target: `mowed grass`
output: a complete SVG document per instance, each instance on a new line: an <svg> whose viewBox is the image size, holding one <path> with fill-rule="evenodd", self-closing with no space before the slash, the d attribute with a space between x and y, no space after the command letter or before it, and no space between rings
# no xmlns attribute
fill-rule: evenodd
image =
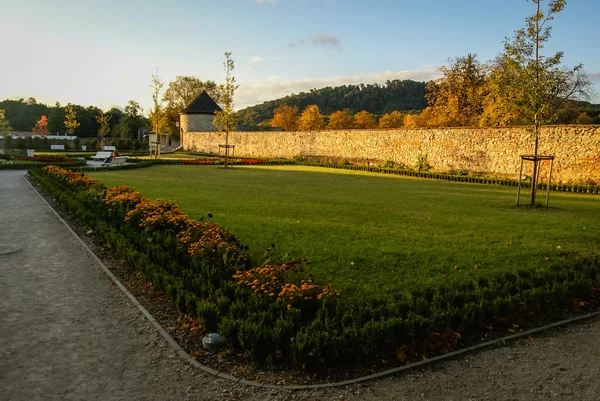
<svg viewBox="0 0 600 401"><path fill-rule="evenodd" d="M218 169L213 166L157 166L141 169L89 174L109 186L128 185L148 197L173 200L185 212L197 220L211 212L214 221L228 228L246 244L256 259L260 259L269 245L275 244L270 257L275 258L289 254L295 258L305 257L311 262L309 271L319 283L331 283L353 297L372 294L394 294L415 286L440 284L442 280L451 281L489 273L498 269L509 270L525 266L533 268L562 263L562 259L597 254L600 225L600 197L551 192L550 208L515 207L516 188L409 178L370 173L299 166L258 166Z"/></svg>

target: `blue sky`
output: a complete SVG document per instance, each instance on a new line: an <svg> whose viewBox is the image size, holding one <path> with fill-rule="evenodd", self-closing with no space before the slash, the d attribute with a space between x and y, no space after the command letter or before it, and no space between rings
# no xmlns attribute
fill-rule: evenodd
<svg viewBox="0 0 600 401"><path fill-rule="evenodd" d="M524 0L218 0L100 0L0 0L0 36L2 40L2 59L0 63L0 99L32 96L50 105L56 101L98 106L105 109L125 105L129 99L137 100L147 111L151 104L150 76L156 71L167 84L178 75L194 75L203 80L223 81L223 53L230 50L237 66L234 72L240 86L235 99L236 109L312 88L359 83L383 83L388 79L429 80L438 76L437 68L452 58L476 52L481 62L490 60L501 52L503 40L524 25L525 17L534 12L534 3ZM595 102L600 102L600 53L598 49L600 0L571 0L553 22L553 36L545 50L545 55L560 50L565 51L564 64L571 67L581 62L595 85Z"/></svg>

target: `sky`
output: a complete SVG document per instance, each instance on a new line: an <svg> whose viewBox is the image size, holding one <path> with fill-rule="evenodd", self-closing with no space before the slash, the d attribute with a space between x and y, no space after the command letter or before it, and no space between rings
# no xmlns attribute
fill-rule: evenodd
<svg viewBox="0 0 600 401"><path fill-rule="evenodd" d="M504 40L525 24L525 18L534 12L534 3L524 0L156 0L0 0L0 99L36 98L38 102L53 104L57 102L96 106L106 110L114 106L122 107L130 100L137 100L147 112L152 106L151 74L157 73L167 84L179 75L191 75L203 80L224 81L224 52L230 51L235 62L234 75L240 85L234 100L237 109L314 88L362 83L381 83L394 79L425 81L439 77L438 68L454 58L475 52L483 63L502 53ZM594 84L595 94L591 100L600 104L600 53L598 44L600 5L599 0L568 0L566 7L553 21L552 37L544 50L545 56L564 50L563 64L572 67L581 63Z"/></svg>

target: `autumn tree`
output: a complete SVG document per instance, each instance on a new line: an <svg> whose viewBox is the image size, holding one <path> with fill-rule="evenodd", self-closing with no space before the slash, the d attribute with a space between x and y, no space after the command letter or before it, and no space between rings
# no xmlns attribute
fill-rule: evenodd
<svg viewBox="0 0 600 401"><path fill-rule="evenodd" d="M379 121L379 128L399 128L403 126L404 122L405 115L398 111L392 111L391 113L387 113L382 116Z"/></svg>
<svg viewBox="0 0 600 401"><path fill-rule="evenodd" d="M32 132L43 136L47 136L49 132L48 129L48 119L46 115L42 115L40 119L37 121L35 126L32 130Z"/></svg>
<svg viewBox="0 0 600 401"><path fill-rule="evenodd" d="M537 11L526 19L526 26L516 31L514 37L505 41L502 58L503 66L495 78L497 82L495 88L497 97L502 99L525 121L531 126L534 136L533 155L538 155L540 129L542 125L554 122L562 106L570 99L589 97L590 84L582 69L582 65L578 65L573 68L568 68L561 65L564 52L560 51L550 56L544 56L541 52L551 36L551 22L556 14L562 11L566 5L566 0L553 0L549 2L547 11L542 10L543 0L531 0L535 5ZM533 164L530 204L535 205L538 176L538 162L536 158Z"/></svg>
<svg viewBox="0 0 600 401"><path fill-rule="evenodd" d="M468 55L449 60L449 64L438 68L443 77L428 83L426 97L432 109L432 119L429 125L444 126L479 126L479 120L483 112L483 106L487 88L486 86L487 66L479 62L476 54L468 54Z"/></svg>
<svg viewBox="0 0 600 401"><path fill-rule="evenodd" d="M164 133L168 131L171 133L169 126L172 122L172 121L167 114L164 108L160 107L158 109L154 109L149 113L148 118L152 123L154 127L155 132Z"/></svg>
<svg viewBox="0 0 600 401"><path fill-rule="evenodd" d="M10 127L9 121L5 118L5 110L1 109L0 110L0 135L5 136L7 136L12 129L11 125Z"/></svg>
<svg viewBox="0 0 600 401"><path fill-rule="evenodd" d="M98 131L98 135L101 139L101 146L105 138L111 130L110 122L112 115L104 112L103 110L99 110L97 117L96 115L96 120L99 125Z"/></svg>
<svg viewBox="0 0 600 401"><path fill-rule="evenodd" d="M409 128L413 129L418 128L432 127L434 123L432 123L433 119L432 114L432 109L434 109L430 106L425 108L422 112L418 113L408 114L405 115L403 123L405 128Z"/></svg>
<svg viewBox="0 0 600 401"><path fill-rule="evenodd" d="M213 122L214 126L221 132L225 132L226 139L225 144L225 167L228 167L229 151L229 144L228 140L230 131L234 131L236 127L234 110L233 105L234 94L239 86L236 84L236 80L232 73L235 67L234 61L231 57L231 52L225 52L225 61L223 64L225 72L225 84L220 85L221 99L221 111L214 112L216 116Z"/></svg>
<svg viewBox="0 0 600 401"><path fill-rule="evenodd" d="M270 121L270 127L277 127L281 128L286 131L296 131L298 128L298 107L294 106L290 106L283 104L275 109L273 117Z"/></svg>
<svg viewBox="0 0 600 401"><path fill-rule="evenodd" d="M66 130L69 135L73 135L76 128L77 129L80 125L80 124L77 120L75 111L72 106L69 102L65 108L65 116L64 125Z"/></svg>
<svg viewBox="0 0 600 401"><path fill-rule="evenodd" d="M355 124L354 117L348 108L343 110L339 110L333 113L329 117L329 122L327 126L328 129L350 129L355 128Z"/></svg>
<svg viewBox="0 0 600 401"><path fill-rule="evenodd" d="M376 128L378 124L376 119L374 115L365 110L363 110L355 114L354 118L355 126L360 129L369 129Z"/></svg>
<svg viewBox="0 0 600 401"><path fill-rule="evenodd" d="M299 124L298 129L302 131L312 131L321 130L325 127L325 123L324 118L318 106L316 105L308 105L303 111L299 119Z"/></svg>

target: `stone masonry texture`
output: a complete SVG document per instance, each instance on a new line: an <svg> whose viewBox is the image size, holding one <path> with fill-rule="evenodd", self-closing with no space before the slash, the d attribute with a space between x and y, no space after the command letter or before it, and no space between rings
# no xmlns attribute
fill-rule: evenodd
<svg viewBox="0 0 600 401"><path fill-rule="evenodd" d="M194 131L213 132L217 131L216 127L213 125L214 115L204 114L181 114L180 119L181 128L183 133Z"/></svg>
<svg viewBox="0 0 600 401"><path fill-rule="evenodd" d="M357 130L332 130L301 132L231 132L229 142L236 145L235 152L238 156L273 158L290 158L301 156L307 159L380 165L390 162L414 167L419 156L425 155L433 171L467 170L471 172L495 174L510 177L517 177L520 165L520 155L533 153L534 133L525 127L506 128L455 128L421 129ZM600 126L563 125L542 127L538 154L555 156L552 178L554 182L573 183L600 183ZM216 132L188 132L184 131L182 146L185 150L196 151L217 152L219 143L224 143L224 134ZM541 179L546 179L550 162L544 161L541 168ZM524 174L531 175L531 162L524 166Z"/></svg>

